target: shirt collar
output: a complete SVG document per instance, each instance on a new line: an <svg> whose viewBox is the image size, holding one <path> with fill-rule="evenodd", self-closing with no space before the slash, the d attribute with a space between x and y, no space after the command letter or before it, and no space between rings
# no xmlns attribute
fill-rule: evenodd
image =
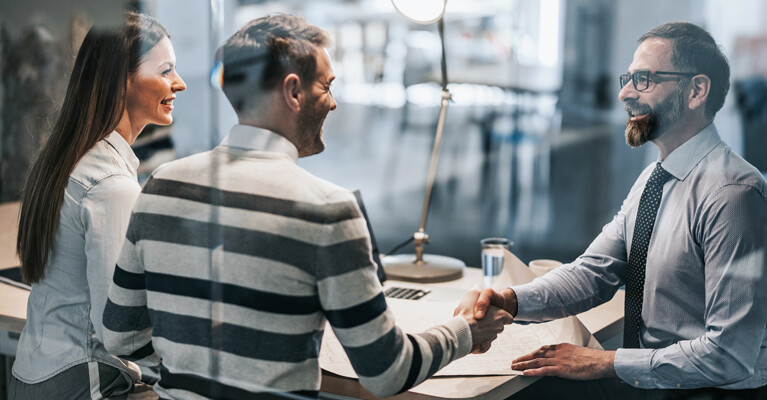
<svg viewBox="0 0 767 400"><path fill-rule="evenodd" d="M140 163L139 159L135 155L131 147L127 142L122 135L121 135L116 131L112 131L105 139L118 153L126 162L130 166L131 166L134 172L136 171Z"/></svg>
<svg viewBox="0 0 767 400"><path fill-rule="evenodd" d="M229 133L220 144L223 146L251 150L283 153L289 156L295 163L298 159L298 151L294 144L284 137L269 130L252 126L239 124L232 127Z"/></svg>
<svg viewBox="0 0 767 400"><path fill-rule="evenodd" d="M707 126L668 155L665 160L658 159L664 169L670 173L679 180L684 180L697 165L716 147L723 143L713 123Z"/></svg>

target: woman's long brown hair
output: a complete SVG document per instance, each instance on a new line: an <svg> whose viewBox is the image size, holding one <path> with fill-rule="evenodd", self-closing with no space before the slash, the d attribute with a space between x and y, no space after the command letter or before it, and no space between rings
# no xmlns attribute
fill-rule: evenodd
<svg viewBox="0 0 767 400"><path fill-rule="evenodd" d="M85 38L78 53L59 115L51 133L34 159L22 188L17 250L22 266L23 280L28 283L37 283L44 277L46 264L55 239L59 221L59 214L69 176L81 158L94 146L116 128L125 108L126 88L129 75L135 73L143 56L165 37L169 37L167 30L154 18L129 11L125 16L125 24L119 29L91 28Z"/></svg>

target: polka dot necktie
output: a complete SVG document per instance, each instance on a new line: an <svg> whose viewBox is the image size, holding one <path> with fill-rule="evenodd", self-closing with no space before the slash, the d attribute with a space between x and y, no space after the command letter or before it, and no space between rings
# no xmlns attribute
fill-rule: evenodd
<svg viewBox="0 0 767 400"><path fill-rule="evenodd" d="M647 252L663 190L664 184L671 179L672 175L665 170L657 163L645 187L641 197L636 218L629 258L626 271L626 295L624 313L624 333L623 348L639 348L641 316Z"/></svg>

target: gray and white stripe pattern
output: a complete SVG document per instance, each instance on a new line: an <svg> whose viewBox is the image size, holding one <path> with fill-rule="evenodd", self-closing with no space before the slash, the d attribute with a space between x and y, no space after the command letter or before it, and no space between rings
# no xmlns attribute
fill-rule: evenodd
<svg viewBox="0 0 767 400"><path fill-rule="evenodd" d="M467 322L459 317L419 335L408 335L397 328L386 304L371 256L368 231L352 193L315 177L298 167L291 155L268 149L241 149L221 145L212 151L178 160L156 170L144 188L134 209L123 250L115 270L114 283L104 315L105 343L110 351L143 364L156 365L161 362L161 378L155 388L161 398L253 398L255 392L263 396L290 393L315 397L321 383L318 356L325 320L329 321L346 350L363 384L377 395L388 396L414 386L451 361L468 353L472 344ZM229 135L275 135L271 132L237 126Z"/></svg>

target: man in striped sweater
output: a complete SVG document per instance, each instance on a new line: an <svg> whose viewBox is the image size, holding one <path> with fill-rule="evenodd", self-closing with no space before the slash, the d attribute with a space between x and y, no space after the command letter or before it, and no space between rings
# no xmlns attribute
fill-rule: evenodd
<svg viewBox="0 0 767 400"><path fill-rule="evenodd" d="M300 396L317 397L321 378L318 356L325 320L329 321L364 385L379 397L392 395L416 385L453 360L473 351L482 352L512 318L507 312L497 309L479 322L472 316L478 291L471 291L463 300L455 317L420 334L406 334L396 326L377 279L367 227L352 193L309 174L297 165L297 159L323 151L322 127L326 114L337 107L329 88L334 76L327 53L328 33L293 15L272 15L253 21L232 36L219 51L224 63L223 90L237 112L239 122L214 150L169 163L155 170L137 200L104 314L104 342L108 351L141 364L160 366L160 380L154 387L161 398L259 398Z"/></svg>

